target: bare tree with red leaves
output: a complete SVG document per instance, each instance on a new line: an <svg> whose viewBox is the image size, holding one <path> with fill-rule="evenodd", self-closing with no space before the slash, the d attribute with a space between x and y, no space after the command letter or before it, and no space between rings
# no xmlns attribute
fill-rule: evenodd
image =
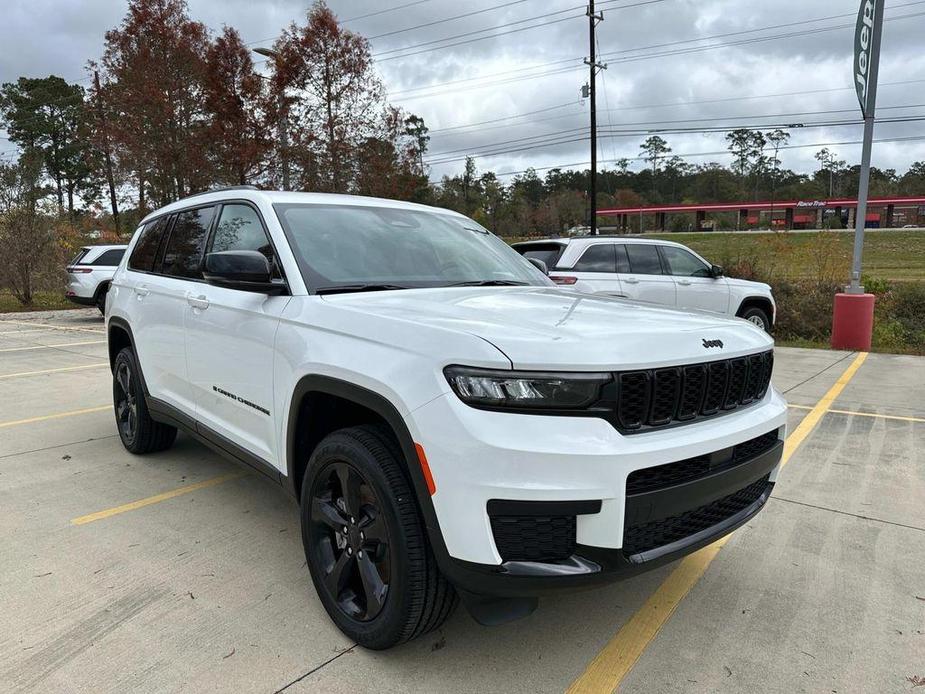
<svg viewBox="0 0 925 694"><path fill-rule="evenodd" d="M123 169L134 172L138 181L140 208L145 206L145 191L148 187L157 203L162 204L207 187L213 181L205 146L208 123L205 102L206 57L209 45L208 32L204 25L189 18L185 0L133 0L120 27L107 32L102 65L105 71L105 82L100 89L100 96L108 102L107 112L113 116L109 126Z"/></svg>
<svg viewBox="0 0 925 694"><path fill-rule="evenodd" d="M275 62L274 82L276 89L288 95L293 159L299 167L299 188L331 192L349 192L355 181L357 172L356 152L370 138L381 134L385 104L382 85L372 66L368 40L340 26L335 16L323 1L318 0L308 12L306 25L301 27L293 23L281 36L274 46L278 56Z"/></svg>
<svg viewBox="0 0 925 694"><path fill-rule="evenodd" d="M233 28L225 27L223 32L210 46L206 55L205 105L210 121L206 134L209 152L213 162L216 182L230 185L251 183L264 172L266 158L273 144L268 134L272 129L272 111L263 79L255 72L252 59L238 32Z"/></svg>

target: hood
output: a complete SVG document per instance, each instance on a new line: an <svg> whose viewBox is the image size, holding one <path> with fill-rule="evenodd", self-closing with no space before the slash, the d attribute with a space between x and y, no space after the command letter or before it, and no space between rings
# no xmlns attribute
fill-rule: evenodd
<svg viewBox="0 0 925 694"><path fill-rule="evenodd" d="M475 335L493 344L519 369L622 370L694 363L732 357L768 349L774 344L768 335L748 322L710 314L685 312L606 297L586 295L551 287L500 287L496 288L437 288L334 295L324 297L332 304L369 314Z"/></svg>
<svg viewBox="0 0 925 694"><path fill-rule="evenodd" d="M755 291L760 291L765 294L771 294L771 286L765 283L734 278L726 278L729 285L738 287L749 288Z"/></svg>

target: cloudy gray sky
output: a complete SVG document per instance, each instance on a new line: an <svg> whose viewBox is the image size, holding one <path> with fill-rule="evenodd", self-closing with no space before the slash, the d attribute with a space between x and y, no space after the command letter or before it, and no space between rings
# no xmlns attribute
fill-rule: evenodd
<svg viewBox="0 0 925 694"><path fill-rule="evenodd" d="M856 142L861 136L860 124L832 125L859 118L852 82L852 39L858 0L597 0L605 18L598 31L599 50L609 67L599 79L599 128L616 136L599 139L599 158L637 158L645 129L683 130L662 135L677 154L691 163L730 162L722 134L689 131L743 125L805 124L793 132L792 145ZM587 79L588 28L581 0L330 0L330 6L349 28L370 37L378 68L393 102L422 116L433 131L429 154L433 178L460 171L465 154L475 154L478 167L504 173L563 165L586 166L588 105L580 99L580 87ZM83 65L101 53L104 31L120 23L126 8L125 0L6 0L0 31L0 82L55 73L71 80L85 79ZM878 117L885 119L925 116L925 0L887 0ZM224 23L236 27L253 46L269 46L281 27L304 18L307 0L189 0L190 15L218 31ZM900 140L876 144L873 165L904 170L912 161L925 160L925 120L879 124L876 138ZM821 146L806 146L781 151L782 165L806 172L818 166L812 156ZM851 164L861 157L858 144L829 144L829 148ZM9 142L0 141L0 151L10 152ZM631 169L645 165L633 159Z"/></svg>

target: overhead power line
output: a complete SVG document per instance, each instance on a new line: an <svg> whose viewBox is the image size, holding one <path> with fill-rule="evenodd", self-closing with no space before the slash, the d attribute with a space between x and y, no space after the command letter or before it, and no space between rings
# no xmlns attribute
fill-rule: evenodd
<svg viewBox="0 0 925 694"><path fill-rule="evenodd" d="M539 27L546 26L578 17L583 17L585 13L576 14L537 24L526 27L519 27L519 25L584 9L584 4L568 8L489 27L399 48L391 49L375 53L372 57L380 62L393 59L410 57L422 53L448 48L507 35ZM637 2L608 7L609 10L620 10L661 3L669 0L641 0ZM518 28L500 32L421 50L416 49L436 44L486 33L518 25ZM608 5L616 0L605 0L600 5ZM401 52L402 55L387 55Z"/></svg>
<svg viewBox="0 0 925 694"><path fill-rule="evenodd" d="M530 171L539 172L554 169L572 168L589 165L589 161L578 161L580 162L561 163L540 167L531 167L522 170L505 172L496 172L496 177L521 175ZM855 141L825 142L781 146L780 149L795 149L815 147L847 146L861 144L860 140ZM925 135L875 139L876 143L912 142L925 140ZM720 151L678 154L677 156L690 158L695 157L729 155L728 149ZM645 156L627 157L628 161L643 161ZM603 160L612 163L619 160Z"/></svg>
<svg viewBox="0 0 925 694"><path fill-rule="evenodd" d="M711 44L706 46L696 46L642 55L628 55L624 54L658 49L666 46L711 40L736 35L766 31L777 28L845 18L854 15L839 14L809 19L793 23L770 25L742 31L711 35L670 43L661 43L608 52L600 56L614 62L627 63L675 55L682 55L750 44L827 32L854 26L853 24L841 24L828 27L820 27L799 32L787 32L735 41ZM396 102L408 101L442 95L449 92L434 88L483 80L491 77L505 78L495 81L488 81L472 86L470 90L569 72L572 68L569 64L580 65L581 58L565 58L483 76L466 78L395 91L391 94L410 94ZM912 13L888 18L884 21L892 21L917 17L925 13ZM889 9L925 4L925 0L916 0L908 3L890 6ZM507 78L506 76L537 70L531 74ZM411 92L427 92L412 95ZM557 69L543 70L554 67L559 65ZM451 92L459 92L458 87Z"/></svg>
<svg viewBox="0 0 925 694"><path fill-rule="evenodd" d="M808 116L834 115L857 112L856 108L848 109L822 110L772 114L751 114L739 116L710 117L656 121L646 121L615 124L612 129L623 128L625 133L646 134L664 132L666 128L650 127L654 125L670 126L675 125L686 125L694 123L712 123L724 121L751 120L765 121L775 119L773 123L761 127L799 127L793 119ZM474 153L479 149L495 147L549 136L588 130L585 126L558 131L512 139L488 144L433 153L430 156L439 156L464 152ZM885 106L878 109L884 111L902 109L921 108L925 107L925 102L916 104ZM734 125L730 128L744 127ZM853 124L860 120L852 120Z"/></svg>
<svg viewBox="0 0 925 694"><path fill-rule="evenodd" d="M523 143L512 146L516 142L504 143L495 143L494 147L502 147L478 152L470 151L464 156L446 157L456 151L446 152L433 155L438 158L428 160L429 166L463 161L468 158L487 158L542 148L546 148L587 141L591 138L587 128L576 129L525 138L517 141ZM786 125L781 123L766 123L764 124L716 126L701 128L685 128L674 130L661 130L662 134L705 134L727 132L735 130L765 130ZM855 126L861 123L858 119L802 123L800 129L831 127ZM612 131L599 131L600 137L623 138L643 136L652 132L643 130L614 130ZM883 123L904 123L925 121L925 115L893 117L878 120Z"/></svg>

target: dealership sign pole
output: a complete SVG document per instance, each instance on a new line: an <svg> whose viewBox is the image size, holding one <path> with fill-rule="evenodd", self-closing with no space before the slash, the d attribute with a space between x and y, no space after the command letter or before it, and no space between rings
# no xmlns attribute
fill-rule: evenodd
<svg viewBox="0 0 925 694"><path fill-rule="evenodd" d="M855 233L851 280L844 293L835 294L831 342L832 348L868 351L871 347L875 297L864 292L861 281L863 243L867 214L871 155L875 117L877 88L884 5L883 0L861 0L854 41L854 80L858 98L864 121L864 132L855 226Z"/></svg>
<svg viewBox="0 0 925 694"><path fill-rule="evenodd" d="M860 284L861 276L861 264L869 187L871 154L875 115L881 39L884 7L883 0L862 0L856 26L854 52L855 85L864 123L863 145L856 216L854 249L851 282L847 292L860 295L864 291Z"/></svg>

